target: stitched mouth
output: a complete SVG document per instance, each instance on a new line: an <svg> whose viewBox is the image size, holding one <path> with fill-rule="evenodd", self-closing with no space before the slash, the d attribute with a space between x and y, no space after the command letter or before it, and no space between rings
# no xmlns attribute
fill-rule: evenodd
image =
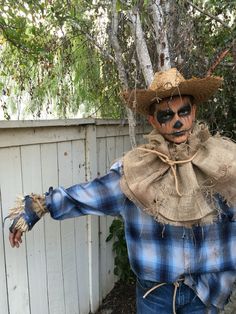
<svg viewBox="0 0 236 314"><path fill-rule="evenodd" d="M179 131L173 132L169 134L171 136L178 137L182 136L191 131L191 128L187 129Z"/></svg>
<svg viewBox="0 0 236 314"><path fill-rule="evenodd" d="M179 137L184 135L189 131L184 131L186 130L182 131L179 131L171 133L172 136Z"/></svg>

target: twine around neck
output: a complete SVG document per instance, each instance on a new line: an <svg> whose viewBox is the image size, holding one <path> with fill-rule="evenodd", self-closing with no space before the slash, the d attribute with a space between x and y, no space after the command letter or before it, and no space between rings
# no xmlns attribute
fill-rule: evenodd
<svg viewBox="0 0 236 314"><path fill-rule="evenodd" d="M177 194L181 197L182 195L179 190L178 177L177 179L176 169L176 165L178 164L182 164L190 162L194 159L198 152L197 152L191 157L189 159L183 160L177 161L179 160L172 160L165 154L155 150L139 147L138 150L140 150L156 154L163 162L170 166L171 169L174 177L175 182L175 186Z"/></svg>

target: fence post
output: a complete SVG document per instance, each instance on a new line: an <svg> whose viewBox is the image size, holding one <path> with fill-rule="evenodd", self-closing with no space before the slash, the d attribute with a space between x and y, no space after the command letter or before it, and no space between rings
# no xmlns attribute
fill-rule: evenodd
<svg viewBox="0 0 236 314"><path fill-rule="evenodd" d="M90 293L90 300L91 312L94 313L98 309L99 305L99 241L99 235L98 216L88 216L88 238L89 260L89 271ZM86 176L87 180L94 179L97 175L97 156L96 133L96 125L95 124L91 125L87 125L86 130Z"/></svg>

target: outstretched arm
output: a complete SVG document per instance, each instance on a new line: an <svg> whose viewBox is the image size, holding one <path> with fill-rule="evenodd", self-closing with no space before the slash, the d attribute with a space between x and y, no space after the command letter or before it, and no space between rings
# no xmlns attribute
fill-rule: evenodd
<svg viewBox="0 0 236 314"><path fill-rule="evenodd" d="M123 208L125 197L120 188L121 167L121 163L118 162L113 165L108 174L100 178L97 178L91 182L75 185L67 189L60 187L55 189L51 188L49 190L45 195L40 198L40 202L38 202L40 196L35 195L33 194L25 197L24 203L13 210L9 215L13 222L10 228L9 240L12 247L19 247L22 240L22 233L31 229L38 220L48 211L53 219L61 220L90 214L99 215L119 215Z"/></svg>

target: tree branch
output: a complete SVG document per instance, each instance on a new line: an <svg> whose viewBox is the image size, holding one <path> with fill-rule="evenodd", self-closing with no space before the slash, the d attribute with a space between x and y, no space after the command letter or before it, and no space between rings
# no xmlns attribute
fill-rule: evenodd
<svg viewBox="0 0 236 314"><path fill-rule="evenodd" d="M213 72L217 66L225 57L228 53L230 49L227 49L225 50L218 55L215 61L212 65L207 72L206 76L211 76Z"/></svg>
<svg viewBox="0 0 236 314"><path fill-rule="evenodd" d="M134 9L127 12L129 21L131 21L131 27L133 34L133 35L135 42L136 50L141 69L147 86L151 84L154 75L153 70L151 59L148 50L141 23L140 15L138 10L137 9L136 13Z"/></svg>
<svg viewBox="0 0 236 314"><path fill-rule="evenodd" d="M110 39L112 47L114 51L115 57L115 61L117 65L119 76L123 89L128 89L128 83L127 74L124 66L121 49L119 44L117 35L118 27L118 14L116 10L116 0L112 0L112 13L111 24Z"/></svg>
<svg viewBox="0 0 236 314"><path fill-rule="evenodd" d="M192 1L186 0L187 3L198 11L207 16L215 20L221 24L225 27L231 29L231 27L219 18L207 12L206 12L191 2Z"/></svg>
<svg viewBox="0 0 236 314"><path fill-rule="evenodd" d="M155 0L154 2L149 5L150 13L152 17L153 22L153 26L155 34L155 43L157 51L158 57L158 69L159 71L163 71L167 70L171 67L170 60L169 47L167 35L166 30L164 23L163 12L161 5L161 1L159 0Z"/></svg>
<svg viewBox="0 0 236 314"><path fill-rule="evenodd" d="M111 26L110 39L114 52L120 80L122 85L124 89L128 89L128 80L126 71L124 66L121 49L120 46L117 36L118 26L118 14L116 8L116 0L112 0L112 11ZM129 135L132 149L136 146L136 129L135 131L136 123L134 115L134 114L130 108L126 107L126 109L129 125Z"/></svg>
<svg viewBox="0 0 236 314"><path fill-rule="evenodd" d="M231 45L230 44L229 48L225 49L219 53L220 54L216 57L214 62L207 72L206 76L208 76L212 75L212 74L215 69L219 64L226 56L229 52L230 50L234 48L234 40Z"/></svg>

